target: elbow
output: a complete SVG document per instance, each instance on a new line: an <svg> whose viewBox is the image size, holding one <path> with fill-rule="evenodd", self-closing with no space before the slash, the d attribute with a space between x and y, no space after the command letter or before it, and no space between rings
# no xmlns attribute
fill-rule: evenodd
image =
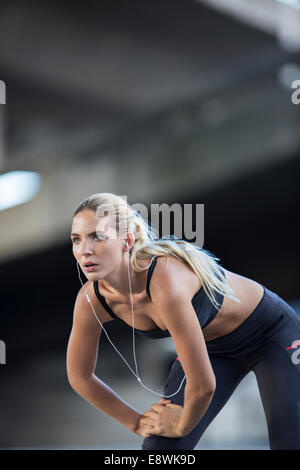
<svg viewBox="0 0 300 470"><path fill-rule="evenodd" d="M211 399L213 396L215 392L215 387L212 383L211 387L210 385L208 386L202 387L198 389L198 395L199 395L201 399L206 398Z"/></svg>
<svg viewBox="0 0 300 470"><path fill-rule="evenodd" d="M215 380L211 380L204 383L206 384L201 383L187 384L187 388L188 388L190 393L202 399L205 397L210 398L214 395L216 388L216 382Z"/></svg>
<svg viewBox="0 0 300 470"><path fill-rule="evenodd" d="M215 387L211 386L208 387L201 387L198 391L198 393L194 395L197 402L203 403L207 403L208 406L209 404L213 398L215 391Z"/></svg>
<svg viewBox="0 0 300 470"><path fill-rule="evenodd" d="M77 386L77 380L78 374L77 374L72 370L67 367L67 378L70 386L75 390Z"/></svg>
<svg viewBox="0 0 300 470"><path fill-rule="evenodd" d="M208 385L205 389L205 391L207 395L212 397L214 395L216 388L216 381L215 376L214 378Z"/></svg>
<svg viewBox="0 0 300 470"><path fill-rule="evenodd" d="M216 387L214 386L210 387L209 386L206 390L205 388L205 393L204 391L205 396L210 397L208 398L212 398L215 392Z"/></svg>
<svg viewBox="0 0 300 470"><path fill-rule="evenodd" d="M68 374L68 380L69 384L74 391L78 392L79 384L79 383L78 379L74 376Z"/></svg>
<svg viewBox="0 0 300 470"><path fill-rule="evenodd" d="M88 376L84 376L77 374L71 373L67 373L68 381L71 387L76 393L80 394L80 393L88 382L89 382L92 377L92 375Z"/></svg>
<svg viewBox="0 0 300 470"><path fill-rule="evenodd" d="M209 383L206 389L208 395L209 395L213 396L215 392L216 388L216 380L214 375L213 378Z"/></svg>
<svg viewBox="0 0 300 470"><path fill-rule="evenodd" d="M207 381L205 387L204 385L204 390L205 394L209 396L213 396L215 392L216 388L216 378L213 372Z"/></svg>

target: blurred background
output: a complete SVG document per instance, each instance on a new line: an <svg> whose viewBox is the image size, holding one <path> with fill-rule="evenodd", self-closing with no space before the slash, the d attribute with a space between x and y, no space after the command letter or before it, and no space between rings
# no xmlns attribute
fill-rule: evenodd
<svg viewBox="0 0 300 470"><path fill-rule="evenodd" d="M69 238L73 212L85 197L98 192L110 192L127 196L129 203L157 204L204 204L205 214L204 247L216 255L225 268L265 284L300 312L298 219L300 163L300 96L293 100L293 82L300 79L300 2L295 0L168 0L147 2L143 0L88 0L67 5L55 0L40 2L34 1L2 0L0 8L0 321L1 358L0 371L0 449L140 449L142 439L86 402L71 389L67 379L65 362L75 300L80 284ZM254 374L249 373L199 442L197 449L268 449L266 424ZM103 334L100 342L96 374L125 400L142 413L158 398L140 387ZM145 384L160 392L176 353L170 339L155 341L137 336L137 354L140 372ZM132 337L120 322L111 321L107 327L112 339L132 365Z"/></svg>

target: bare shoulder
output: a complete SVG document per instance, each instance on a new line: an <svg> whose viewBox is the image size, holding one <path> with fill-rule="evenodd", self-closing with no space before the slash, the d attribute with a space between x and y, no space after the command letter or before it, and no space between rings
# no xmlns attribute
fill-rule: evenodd
<svg viewBox="0 0 300 470"><path fill-rule="evenodd" d="M100 326L100 325L95 316L96 313L97 317L102 324L106 322L111 321L112 319L99 301L96 295L94 288L93 281L87 281L80 289L77 294L74 307L74 321L75 321L91 325L92 326ZM87 296L91 299L92 307L88 300ZM93 306L95 313L93 311L92 306Z"/></svg>
<svg viewBox="0 0 300 470"><path fill-rule="evenodd" d="M178 295L180 296L184 295L191 299L195 292L200 289L201 285L200 281L196 274L192 271L191 267L182 260L172 256L166 256L158 257L156 265L151 280L151 296L161 296L165 294L174 296Z"/></svg>

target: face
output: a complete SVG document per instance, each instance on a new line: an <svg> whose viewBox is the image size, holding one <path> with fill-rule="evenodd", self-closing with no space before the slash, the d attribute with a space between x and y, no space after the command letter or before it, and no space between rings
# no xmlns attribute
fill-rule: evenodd
<svg viewBox="0 0 300 470"><path fill-rule="evenodd" d="M119 267L122 260L123 252L124 240L119 238L114 227L110 226L108 216L97 217L95 212L91 210L84 210L76 215L73 219L71 234L73 253L75 258L88 279L94 280L101 279L108 275L118 267ZM87 263L93 265L90 267L84 265Z"/></svg>

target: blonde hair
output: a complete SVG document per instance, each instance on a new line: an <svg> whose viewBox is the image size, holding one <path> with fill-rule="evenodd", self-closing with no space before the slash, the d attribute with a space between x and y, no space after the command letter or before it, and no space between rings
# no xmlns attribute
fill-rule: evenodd
<svg viewBox="0 0 300 470"><path fill-rule="evenodd" d="M214 292L217 292L234 300L240 303L240 300L235 297L232 289L226 281L225 275L221 271L217 261L221 260L216 257L210 252L191 243L171 236L170 238L159 238L156 230L143 219L140 214L136 211L120 196L110 193L98 193L90 196L80 203L73 215L73 219L80 212L84 210L92 210L98 215L109 215L111 222L113 219L119 238L126 237L127 232L132 233L134 238L134 242L130 252L130 262L132 267L137 273L148 269L155 257L166 256L173 256L180 260L189 266L198 277L205 292L214 306L218 309L220 306L216 301ZM138 265L137 260L150 258L149 266L144 267Z"/></svg>

